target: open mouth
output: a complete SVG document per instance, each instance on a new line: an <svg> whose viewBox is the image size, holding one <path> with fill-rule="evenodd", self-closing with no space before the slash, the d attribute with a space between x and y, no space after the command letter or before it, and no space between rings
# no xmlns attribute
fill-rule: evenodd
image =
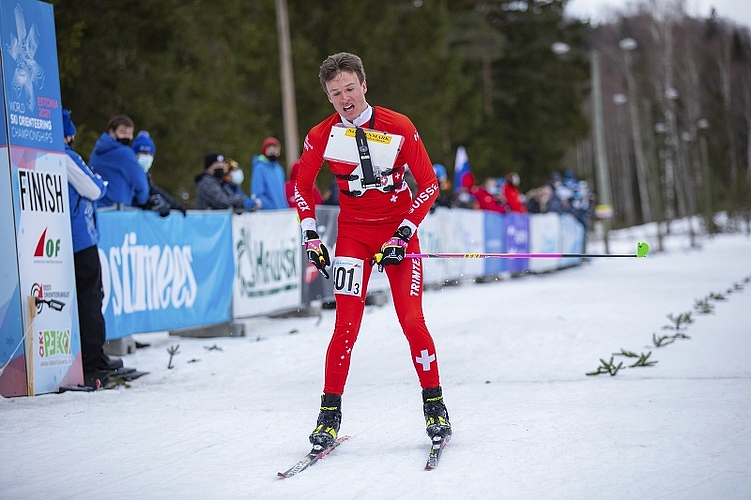
<svg viewBox="0 0 751 500"><path fill-rule="evenodd" d="M355 107L354 104L348 104L343 107L343 111L346 113L350 113L350 112L354 111Z"/></svg>

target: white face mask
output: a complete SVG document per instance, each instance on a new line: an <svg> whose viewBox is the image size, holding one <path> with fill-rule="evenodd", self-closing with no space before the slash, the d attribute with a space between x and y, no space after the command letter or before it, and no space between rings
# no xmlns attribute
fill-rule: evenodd
<svg viewBox="0 0 751 500"><path fill-rule="evenodd" d="M137 161L144 171L144 172L148 172L152 165L154 157L150 155L144 154L137 156Z"/></svg>
<svg viewBox="0 0 751 500"><path fill-rule="evenodd" d="M244 179L244 174L242 170L238 169L237 170L233 170L230 174L230 178L232 182L236 185L241 185Z"/></svg>

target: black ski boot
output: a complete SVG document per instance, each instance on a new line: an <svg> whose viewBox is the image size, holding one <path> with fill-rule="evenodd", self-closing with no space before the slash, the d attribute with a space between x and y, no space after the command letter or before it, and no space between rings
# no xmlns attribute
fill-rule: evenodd
<svg viewBox="0 0 751 500"><path fill-rule="evenodd" d="M446 438L452 434L452 430L447 409L443 401L442 390L440 387L423 389L422 393L424 413L426 424L426 432L432 441L440 441Z"/></svg>
<svg viewBox="0 0 751 500"><path fill-rule="evenodd" d="M309 437L310 442L315 446L320 446L325 449L332 445L336 439L340 427L341 419L341 395L327 394L321 395L321 405L316 428Z"/></svg>

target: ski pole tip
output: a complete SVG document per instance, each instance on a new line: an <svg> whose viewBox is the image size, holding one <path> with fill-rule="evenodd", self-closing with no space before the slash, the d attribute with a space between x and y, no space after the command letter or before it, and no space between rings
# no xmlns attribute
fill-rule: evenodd
<svg viewBox="0 0 751 500"><path fill-rule="evenodd" d="M649 245L645 242L639 242L637 245L637 252L636 257L639 258L643 258L647 256L649 251Z"/></svg>

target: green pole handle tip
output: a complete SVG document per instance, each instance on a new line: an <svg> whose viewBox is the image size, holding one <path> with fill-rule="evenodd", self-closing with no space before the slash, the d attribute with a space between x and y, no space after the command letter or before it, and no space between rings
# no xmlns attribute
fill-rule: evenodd
<svg viewBox="0 0 751 500"><path fill-rule="evenodd" d="M643 258L647 256L649 251L649 245L645 242L639 242L637 245L637 252L636 257L639 258Z"/></svg>

